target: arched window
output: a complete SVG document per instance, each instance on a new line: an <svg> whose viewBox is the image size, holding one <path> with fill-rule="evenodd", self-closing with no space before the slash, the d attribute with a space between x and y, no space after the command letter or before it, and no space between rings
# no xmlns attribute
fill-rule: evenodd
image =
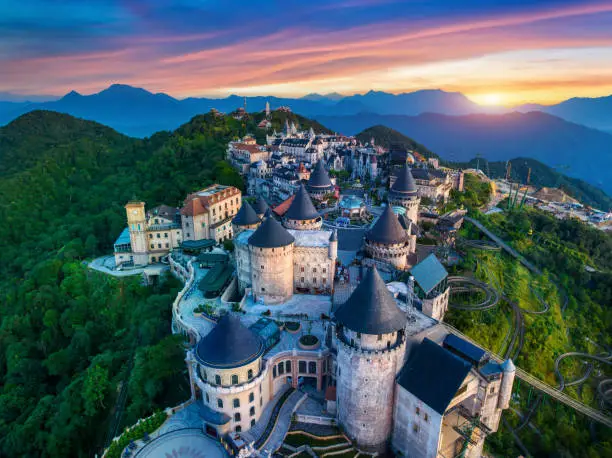
<svg viewBox="0 0 612 458"><path fill-rule="evenodd" d="M282 362L278 364L278 373L279 375L283 375L284 373L284 365Z"/></svg>
<svg viewBox="0 0 612 458"><path fill-rule="evenodd" d="M251 419L251 424L250 422L251 427L255 425L256 422L255 419Z"/></svg>
<svg viewBox="0 0 612 458"><path fill-rule="evenodd" d="M218 400L217 398L217 403L219 408L223 408L223 400L219 398Z"/></svg>
<svg viewBox="0 0 612 458"><path fill-rule="evenodd" d="M306 363L306 361L299 361L298 366L299 366L298 368L300 373L304 373L307 372Z"/></svg>
<svg viewBox="0 0 612 458"><path fill-rule="evenodd" d="M250 369L248 371L248 378L250 381L253 377L253 371L254 370Z"/></svg>
<svg viewBox="0 0 612 458"><path fill-rule="evenodd" d="M253 406L251 407L249 412L250 416L255 416L255 407Z"/></svg>
<svg viewBox="0 0 612 458"><path fill-rule="evenodd" d="M238 398L234 398L233 401L233 407L235 408L239 408L240 406L240 400Z"/></svg>
<svg viewBox="0 0 612 458"><path fill-rule="evenodd" d="M240 413L235 413L234 416L234 421L238 422L241 421L241 417Z"/></svg>
<svg viewBox="0 0 612 458"><path fill-rule="evenodd" d="M221 379L220 375L215 375L215 384L220 385L221 385Z"/></svg>
<svg viewBox="0 0 612 458"><path fill-rule="evenodd" d="M235 428L235 432L238 433L242 432L241 431L241 426L239 425L238 424Z"/></svg>
<svg viewBox="0 0 612 458"><path fill-rule="evenodd" d="M277 376L277 370L276 366L273 366L273 378L276 378Z"/></svg>
<svg viewBox="0 0 612 458"><path fill-rule="evenodd" d="M234 374L231 377L232 384L238 384L238 375Z"/></svg>
<svg viewBox="0 0 612 458"><path fill-rule="evenodd" d="M253 402L254 400L254 393L250 393L249 396L249 402Z"/></svg>

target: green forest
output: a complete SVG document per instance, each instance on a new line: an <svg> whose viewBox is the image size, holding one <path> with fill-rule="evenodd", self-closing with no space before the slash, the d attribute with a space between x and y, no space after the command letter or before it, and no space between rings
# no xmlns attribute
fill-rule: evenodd
<svg viewBox="0 0 612 458"><path fill-rule="evenodd" d="M112 243L126 225L124 203L135 198L144 200L149 207L163 203L178 207L187 194L215 182L243 187L243 180L224 159L228 141L258 130L254 126L263 115L256 114L244 121L208 114L196 117L173 132L161 132L143 140L126 137L102 125L53 112L36 111L26 114L0 129L0 247L3 254L0 279L0 456L47 457L84 457L100 451L106 441L117 398L123 386L127 386L127 400L118 431L159 408L177 404L188 398L182 342L170 334L171 304L181 285L171 277L152 288L143 287L138 280L109 278L86 268L87 260L112 251ZM295 115L275 112L273 123L280 130L286 118L308 128L308 121Z"/></svg>
<svg viewBox="0 0 612 458"><path fill-rule="evenodd" d="M572 351L601 355L602 349L612 348L612 337L609 332L612 321L612 236L575 220L559 220L542 211L528 208L486 216L475 210L471 214L545 271L543 275L536 276L507 254L468 250L461 264L455 268L457 274L470 273L494 286L525 310L543 310L542 298L551 305L550 312L538 315L524 313L525 327L524 344L516 362L518 366L555 387L559 383L554 372L554 361L561 354ZM612 435L606 427L590 423L586 418L559 403L543 397L529 426L517 433L525 446L535 456L592 457L612 456ZM451 310L444 319L492 350L501 353L508 347L505 338L513 325L511 308L504 300L499 306L489 310L477 312ZM586 404L598 409L597 384L603 375L612 376L609 366L596 363L596 372L585 384L566 388L565 392ZM510 429L504 424L487 444L493 453L502 456L510 449L513 457L522 453L516 446ZM539 395L525 384L515 383L514 409L525 414ZM580 377L585 369L580 359L567 359L560 368L567 381ZM484 235L467 222L459 234L465 239L484 239ZM523 423L514 411L504 412L504 419L514 428Z"/></svg>

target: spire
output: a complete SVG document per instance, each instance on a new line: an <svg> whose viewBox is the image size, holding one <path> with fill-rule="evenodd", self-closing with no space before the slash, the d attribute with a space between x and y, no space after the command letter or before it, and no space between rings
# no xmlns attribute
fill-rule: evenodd
<svg viewBox="0 0 612 458"><path fill-rule="evenodd" d="M405 230L402 227L398 218L393 211L391 205L387 203L387 206L373 227L365 234L366 240L377 243L389 245L392 244L398 244L406 242L408 237Z"/></svg>
<svg viewBox="0 0 612 458"><path fill-rule="evenodd" d="M306 189L303 184L301 184L285 215L286 219L291 220L310 220L318 218L320 215L314 206L310 197Z"/></svg>
<svg viewBox="0 0 612 458"><path fill-rule="evenodd" d="M256 247L263 248L274 248L287 246L293 243L295 239L274 217L267 217L249 238L249 244Z"/></svg>
<svg viewBox="0 0 612 458"><path fill-rule="evenodd" d="M397 305L392 295L375 267L367 270L364 277L347 301L334 313L337 321L352 331L373 335L387 334L403 329L407 320L405 315Z"/></svg>
<svg viewBox="0 0 612 458"><path fill-rule="evenodd" d="M400 193L406 195L416 195L417 191L416 183L410 169L408 165L404 165L400 171L397 175L397 178L390 190L392 194L393 193Z"/></svg>
<svg viewBox="0 0 612 458"><path fill-rule="evenodd" d="M256 214L260 217L261 217L266 214L266 212L269 208L268 204L265 201L265 200L260 196L259 195L253 207L255 211Z"/></svg>
<svg viewBox="0 0 612 458"><path fill-rule="evenodd" d="M235 217L232 219L232 223L238 226L248 226L256 224L260 222L260 220L255 211L247 201L243 201L242 205Z"/></svg>
<svg viewBox="0 0 612 458"><path fill-rule="evenodd" d="M334 188L329 177L328 173L324 167L323 160L319 160L316 165L308 181L308 189L313 192L322 191L330 191Z"/></svg>
<svg viewBox="0 0 612 458"><path fill-rule="evenodd" d="M334 229L329 239L330 242L337 242L338 240L337 229Z"/></svg>

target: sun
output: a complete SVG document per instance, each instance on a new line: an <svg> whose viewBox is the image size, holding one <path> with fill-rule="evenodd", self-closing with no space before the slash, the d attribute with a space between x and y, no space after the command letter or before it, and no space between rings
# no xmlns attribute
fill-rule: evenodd
<svg viewBox="0 0 612 458"><path fill-rule="evenodd" d="M492 106L497 105L501 105L502 103L502 97L500 94L496 93L490 93L488 94L483 94L478 97L478 102L483 105L490 105Z"/></svg>

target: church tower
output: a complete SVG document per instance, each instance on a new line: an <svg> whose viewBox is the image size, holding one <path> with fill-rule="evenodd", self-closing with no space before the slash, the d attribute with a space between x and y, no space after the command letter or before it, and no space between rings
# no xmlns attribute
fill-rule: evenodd
<svg viewBox="0 0 612 458"><path fill-rule="evenodd" d="M270 117L270 106L269 101L266 101L265 110L266 119L269 119Z"/></svg>
<svg viewBox="0 0 612 458"><path fill-rule="evenodd" d="M132 201L125 205L129 231L130 233L130 240L134 264L137 265L144 265L148 264L146 229L145 202Z"/></svg>
<svg viewBox="0 0 612 458"><path fill-rule="evenodd" d="M336 328L335 342L338 350L337 359L337 394L338 420L351 440L356 441L358 448L367 451L385 452L390 438L392 429L393 408L396 376L402 365L405 353L405 334L406 316L399 308L376 269L372 268L367 273L347 301L335 312Z"/></svg>

